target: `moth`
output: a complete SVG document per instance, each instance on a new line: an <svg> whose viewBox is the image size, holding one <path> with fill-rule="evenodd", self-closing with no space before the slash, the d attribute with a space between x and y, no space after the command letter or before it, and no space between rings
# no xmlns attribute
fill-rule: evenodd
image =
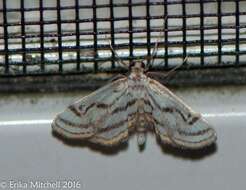
<svg viewBox="0 0 246 190"><path fill-rule="evenodd" d="M146 135L148 131L154 132L159 139L164 143L170 144L177 147L189 149L198 149L210 145L216 141L216 131L202 118L200 114L195 112L189 107L179 98L159 82L149 77L145 73L145 65L142 61L131 62L130 69L130 74L114 81L69 106L66 110L56 116L52 123L52 130L65 137L75 139L83 139L100 145L111 146L117 145L128 140L130 134L134 131L137 135L137 141L139 146L145 145L146 140Z"/></svg>

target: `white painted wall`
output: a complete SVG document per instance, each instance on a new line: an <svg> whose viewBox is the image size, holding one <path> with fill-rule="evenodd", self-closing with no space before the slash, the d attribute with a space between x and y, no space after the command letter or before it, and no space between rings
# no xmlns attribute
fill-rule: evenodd
<svg viewBox="0 0 246 190"><path fill-rule="evenodd" d="M91 190L102 189L114 190L139 189L145 190L154 189L163 189L174 190L178 189L201 190L213 189L220 190L242 189L246 184L245 175L246 165L245 167L246 153L244 146L246 142L246 115L245 102L246 88L242 86L234 87L200 88L175 89L174 92L184 99L187 103L197 111L205 114L207 119L215 128L218 134L217 149L212 149L208 151L189 153L161 147L156 141L154 136L148 135L147 143L145 149L141 152L138 148L135 136L129 140L129 146L119 150L115 149L110 154L97 147L89 148L84 144L64 144L62 140L52 136L50 124L37 124L41 120L50 120L59 112L63 110L66 106L87 93L83 92L70 93L36 94L0 95L0 184L4 181L9 185L15 182L21 184L31 182L49 182L75 180L83 186L79 189ZM23 120L30 120L35 124L17 124ZM15 125L8 125L10 121L18 123ZM5 189L11 189L8 185Z"/></svg>

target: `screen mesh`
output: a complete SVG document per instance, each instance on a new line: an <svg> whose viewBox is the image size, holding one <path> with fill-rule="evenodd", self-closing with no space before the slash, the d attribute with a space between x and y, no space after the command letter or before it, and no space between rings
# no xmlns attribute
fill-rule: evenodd
<svg viewBox="0 0 246 190"><path fill-rule="evenodd" d="M211 0L86 0L0 0L0 75L8 75L12 76L21 75L59 74L101 72L116 72L124 70L118 59L127 61L136 60L144 60L151 63L151 69L166 70L183 63L183 68L232 67L245 65L245 60L246 47L245 43L246 31L246 1L234 0L225 0L221 1ZM153 63L149 58L155 57ZM155 48L157 51L153 54Z"/></svg>

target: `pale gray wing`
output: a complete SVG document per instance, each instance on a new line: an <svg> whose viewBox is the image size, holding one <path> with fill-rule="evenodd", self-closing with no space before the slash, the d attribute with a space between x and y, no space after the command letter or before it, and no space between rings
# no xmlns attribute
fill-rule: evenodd
<svg viewBox="0 0 246 190"><path fill-rule="evenodd" d="M69 138L82 139L86 139L89 141L105 145L112 145L120 143L128 138L128 123L127 105L128 101L127 90L128 87L127 78L123 78L115 81L103 87L91 94L87 96L76 102L70 106L63 112L57 115L52 124L52 127L54 131L64 136Z"/></svg>
<svg viewBox="0 0 246 190"><path fill-rule="evenodd" d="M209 145L216 141L216 134L214 129L202 118L200 114L196 113L190 108L180 99L176 96L169 90L161 84L153 79L149 79L149 82L147 86L147 92L151 103L153 107L153 111L152 115L153 121L155 125L155 130L163 142L168 143L184 148L196 149L204 147Z"/></svg>

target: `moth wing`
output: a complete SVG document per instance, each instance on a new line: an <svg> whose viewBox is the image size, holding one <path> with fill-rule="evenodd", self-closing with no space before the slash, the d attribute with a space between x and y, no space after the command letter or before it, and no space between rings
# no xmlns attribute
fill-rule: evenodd
<svg viewBox="0 0 246 190"><path fill-rule="evenodd" d="M86 139L92 142L101 144L106 145L112 145L117 144L128 138L127 112L118 109L123 106L123 110L127 102L127 90L128 86L127 82L127 78L123 78L115 81L99 89L93 93L85 97L71 105L63 112L57 115L52 124L52 129L59 134L68 138L81 139Z"/></svg>
<svg viewBox="0 0 246 190"><path fill-rule="evenodd" d="M196 113L189 107L180 99L169 90L157 81L149 78L149 84L147 88L148 94L152 105L154 109L152 115L155 125L155 131L163 142L171 144L179 147L191 149L196 149L204 147L210 145L216 141L216 133L214 129L202 118L200 114Z"/></svg>

